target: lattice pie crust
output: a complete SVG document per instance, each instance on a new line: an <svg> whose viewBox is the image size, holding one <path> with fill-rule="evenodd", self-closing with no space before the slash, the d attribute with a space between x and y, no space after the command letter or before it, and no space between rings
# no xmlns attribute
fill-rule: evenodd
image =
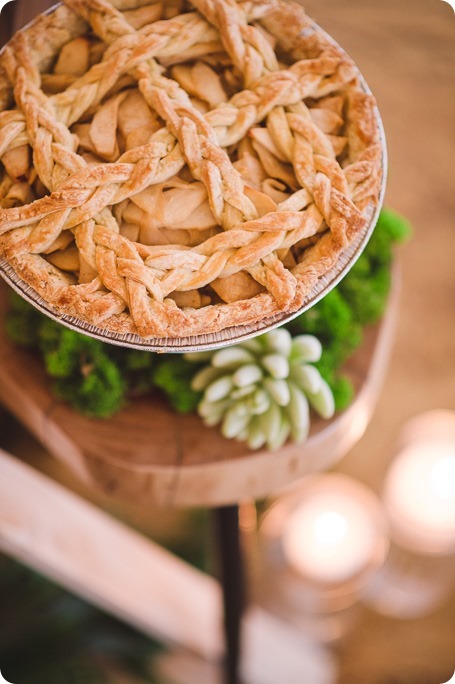
<svg viewBox="0 0 455 684"><path fill-rule="evenodd" d="M334 266L340 254L365 225L367 213L378 200L381 177L381 148L373 98L362 90L354 63L307 17L300 6L285 0L190 0L149 4L146 0L67 0L52 13L39 17L31 27L15 36L0 57L0 253L21 277L56 309L112 332L174 338L219 331L238 324L253 323L280 312L295 312L318 280Z"/></svg>

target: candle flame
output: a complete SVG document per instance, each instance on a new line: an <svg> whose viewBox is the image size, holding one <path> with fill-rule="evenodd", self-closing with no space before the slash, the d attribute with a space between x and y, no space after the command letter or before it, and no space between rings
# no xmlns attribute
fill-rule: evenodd
<svg viewBox="0 0 455 684"><path fill-rule="evenodd" d="M314 534L316 539L322 544L335 546L340 544L345 539L348 532L348 525L346 519L339 513L335 511L328 511L319 515L314 522Z"/></svg>
<svg viewBox="0 0 455 684"><path fill-rule="evenodd" d="M432 439L428 438L411 443L399 453L390 468L384 484L384 502L392 522L394 533L401 544L409 548L432 553L448 553L455 547L455 440L437 437Z"/></svg>
<svg viewBox="0 0 455 684"><path fill-rule="evenodd" d="M430 475L430 486L433 494L442 499L455 499L455 454L443 458L437 463L434 466Z"/></svg>

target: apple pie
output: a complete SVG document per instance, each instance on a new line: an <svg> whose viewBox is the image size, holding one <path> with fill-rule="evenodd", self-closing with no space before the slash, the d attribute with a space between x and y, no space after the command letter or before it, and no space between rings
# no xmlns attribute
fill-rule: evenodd
<svg viewBox="0 0 455 684"><path fill-rule="evenodd" d="M241 324L255 324L281 312L297 312L318 280L328 273L364 228L379 197L382 180L382 149L375 100L365 89L354 63L295 3L285 0L166 0L68 0L13 37L0 56L0 257L58 313L74 316L107 332L137 334L143 338L178 338L219 331Z"/></svg>

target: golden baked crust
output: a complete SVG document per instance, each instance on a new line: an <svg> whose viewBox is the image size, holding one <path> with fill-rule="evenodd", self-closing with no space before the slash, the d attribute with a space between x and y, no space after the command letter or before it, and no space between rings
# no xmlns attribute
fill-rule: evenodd
<svg viewBox="0 0 455 684"><path fill-rule="evenodd" d="M285 0L190 0L154 4L140 0L65 0L65 4L13 38L0 57L0 160L0 253L23 279L59 311L114 332L173 338L216 332L235 325L257 322L280 312L297 311L319 278L328 272L366 223L368 212L378 200L381 183L381 148L374 99L362 89L353 61L307 18L301 6Z"/></svg>

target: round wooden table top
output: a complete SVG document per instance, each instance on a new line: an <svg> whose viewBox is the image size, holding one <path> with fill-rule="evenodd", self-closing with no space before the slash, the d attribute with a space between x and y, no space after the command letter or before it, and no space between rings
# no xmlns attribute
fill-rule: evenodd
<svg viewBox="0 0 455 684"><path fill-rule="evenodd" d="M176 415L162 399L153 395L133 401L113 418L106 420L91 419L78 414L51 394L49 381L38 358L32 354L12 345L6 337L3 324L8 288L2 284L0 291L0 400L49 450L53 455L64 462L87 483L114 495L166 506L218 506L250 499L262 498L311 472L325 469L341 458L362 435L366 428L379 395L393 338L399 288L395 281L386 316L380 324L367 329L363 345L345 366L345 373L353 380L356 390L356 398L349 408L330 421L324 421L313 415L310 436L304 444L288 444L276 452L264 450L250 451L244 444L224 439L216 428L206 428L197 415Z"/></svg>

